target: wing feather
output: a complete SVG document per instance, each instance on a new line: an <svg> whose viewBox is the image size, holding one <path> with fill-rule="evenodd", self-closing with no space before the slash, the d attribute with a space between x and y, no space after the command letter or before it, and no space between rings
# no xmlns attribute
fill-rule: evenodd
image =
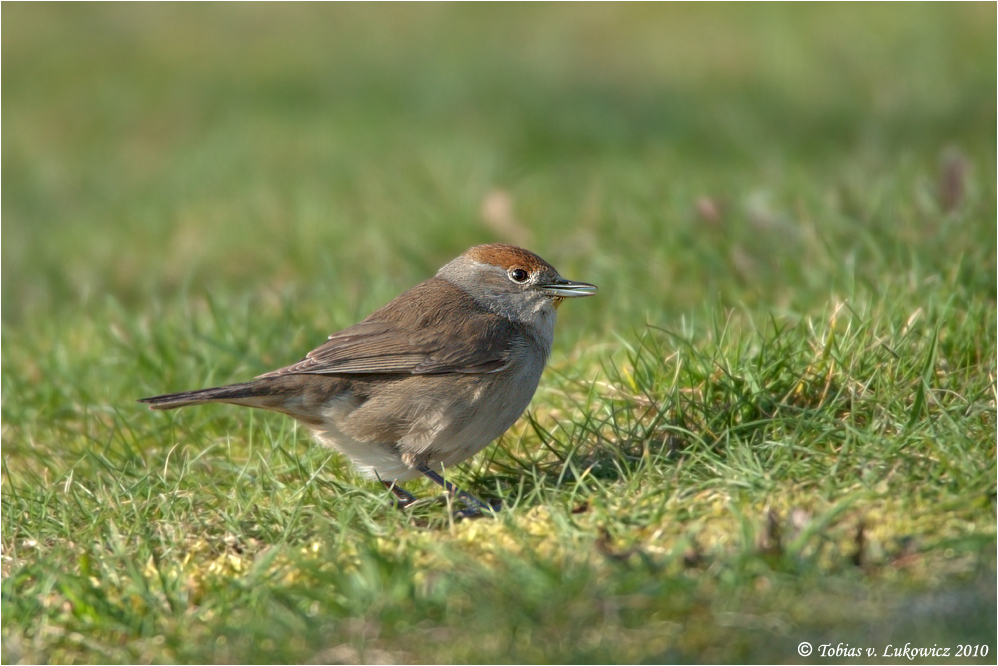
<svg viewBox="0 0 998 666"><path fill-rule="evenodd" d="M511 351L518 344L523 344L525 332L521 326L489 311L464 292L443 279L434 278L415 287L371 315L360 323L330 336L327 342L312 351L299 363L262 375L268 377L289 374L417 374L486 373L499 371L508 365Z"/></svg>

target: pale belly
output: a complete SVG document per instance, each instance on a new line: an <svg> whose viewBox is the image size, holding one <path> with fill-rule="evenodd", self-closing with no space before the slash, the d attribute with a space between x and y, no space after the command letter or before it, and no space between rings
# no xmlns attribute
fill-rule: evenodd
<svg viewBox="0 0 998 666"><path fill-rule="evenodd" d="M346 455L363 475L385 481L404 481L420 477L418 467L425 465L437 471L455 466L477 453L499 437L515 422L527 407L538 385L543 366L542 362L528 364L519 372L502 371L497 373L458 376L465 386L458 397L446 398L453 393L453 375L409 377L400 382L398 390L384 391L369 400L348 394L325 408L321 425L311 427L318 441Z"/></svg>

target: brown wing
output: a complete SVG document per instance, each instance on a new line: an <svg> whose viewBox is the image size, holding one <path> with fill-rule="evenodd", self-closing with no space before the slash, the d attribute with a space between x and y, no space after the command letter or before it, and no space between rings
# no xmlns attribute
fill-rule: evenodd
<svg viewBox="0 0 998 666"><path fill-rule="evenodd" d="M288 374L414 374L485 373L498 371L507 365L514 345L525 340L522 327L484 309L465 293L444 280L434 278L415 287L371 315L362 322L330 336L328 341L311 352L299 363L262 375L266 377Z"/></svg>

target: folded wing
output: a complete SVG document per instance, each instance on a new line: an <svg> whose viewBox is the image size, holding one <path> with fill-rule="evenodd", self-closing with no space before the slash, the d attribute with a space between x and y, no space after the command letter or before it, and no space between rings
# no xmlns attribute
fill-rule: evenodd
<svg viewBox="0 0 998 666"><path fill-rule="evenodd" d="M289 374L411 374L481 373L497 372L508 365L512 348L524 342L525 334L521 326L485 309L464 292L445 281L436 278L416 286L358 324L330 336L327 342L312 351L299 363L262 375L268 377Z"/></svg>

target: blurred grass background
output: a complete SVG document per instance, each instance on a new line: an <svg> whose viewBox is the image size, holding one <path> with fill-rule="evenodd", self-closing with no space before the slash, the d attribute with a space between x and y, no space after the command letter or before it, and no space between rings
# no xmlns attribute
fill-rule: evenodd
<svg viewBox="0 0 998 666"><path fill-rule="evenodd" d="M987 590L969 614L993 625L994 493L996 16L994 4L842 5L535 4L525 5L184 4L5 4L3 8L2 283L4 661L453 660L793 660L795 629L811 622L834 639L854 608L876 617L913 585L966 599L982 569ZM520 425L474 480L486 492L497 469L532 479L506 529L542 533L558 557L475 551L501 538L479 524L450 527L451 550L435 551L419 525L377 510L385 500L279 418L218 409L167 417L139 412L133 398L246 378L297 359L331 332L352 324L471 245L494 240L526 245L571 277L599 284L599 297L562 307L555 356L535 405L533 429ZM579 445L603 432L589 424L655 403L672 423L677 405L725 369L776 351L796 360L830 342L836 334L849 345L836 367L861 368L883 411L909 428L859 422L868 495L857 501L870 515L895 512L901 524L887 522L896 551L872 580L797 565L793 556L759 547L752 535L772 509L787 516L817 487L832 517L851 484L819 463L794 468L820 435L768 463L751 458L755 439L731 435L730 447L665 479L622 471L626 493L606 479L563 491L564 470L533 477L515 464L516 444ZM671 507L646 520L671 556L650 569L624 567L602 529L625 543L638 518L614 498L642 496L657 484ZM714 493L733 498L741 546L702 558L682 530L727 510ZM170 559L204 567L164 592L109 593L150 580L147 567ZM913 379L935 377L943 393L967 400L949 417L923 418ZM713 436L737 396L726 394L692 418ZM911 533L927 544L925 567L895 578ZM330 561L359 560L361 573L331 573L298 552L314 548ZM253 570L214 569L233 537ZM570 558L580 539L610 554L598 565ZM778 570L769 593L758 586L759 562ZM464 606L484 589L501 612ZM937 442L939 426L967 437L950 449ZM451 563L458 574L427 573L425 557ZM582 504L596 516L578 533L571 513ZM275 557L295 562L286 580L270 572ZM846 447L833 450L835 471L855 454ZM524 512L538 504L554 507L549 521ZM933 569L955 552L973 563ZM424 614L429 625L409 626L403 611ZM661 347L646 340L661 328L673 333ZM897 438L913 426L924 449ZM378 630L347 619L379 617ZM696 583L669 567L692 567ZM948 638L976 624L956 621ZM183 539L204 532L210 545Z"/></svg>
<svg viewBox="0 0 998 666"><path fill-rule="evenodd" d="M129 306L190 286L253 294L289 283L336 301L351 298L352 275L362 275L370 307L478 241L516 237L571 273L608 285L614 294L596 304L609 327L638 325L646 312L675 315L704 300L803 308L859 281L880 283L880 252L901 269L941 234L965 236L968 251L995 244L992 224L962 231L947 225L934 202L909 196L910 211L884 206L895 189L923 186L932 197L947 149L973 167L971 201L987 200L993 184L994 87L989 9L975 5L911 8L594 5L508 8L469 6L116 7L56 6L7 8L4 75L3 318L10 323L108 293ZM497 188L510 193L519 234L482 226L482 203ZM830 238L803 238L810 217L826 207L843 218L818 230ZM955 258L924 251L918 258L940 271ZM696 214L702 198L717 214Z"/></svg>

